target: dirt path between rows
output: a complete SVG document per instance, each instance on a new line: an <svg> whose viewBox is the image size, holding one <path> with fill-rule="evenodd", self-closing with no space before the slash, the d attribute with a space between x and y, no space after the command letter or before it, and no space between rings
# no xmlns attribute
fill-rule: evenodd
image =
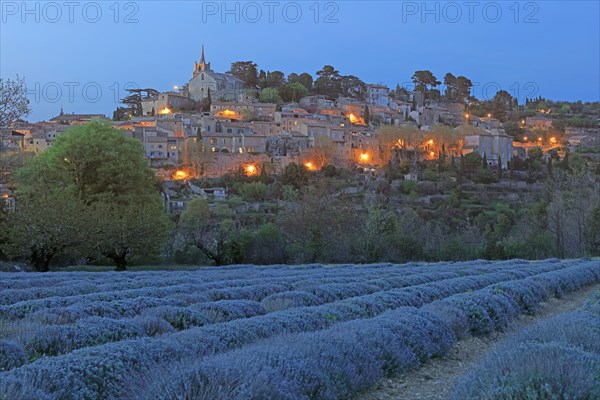
<svg viewBox="0 0 600 400"><path fill-rule="evenodd" d="M472 337L459 341L444 357L433 359L414 371L394 378L386 379L380 382L371 390L356 397L356 400L442 400L446 399L457 380L485 357L494 347L499 342L511 334L530 325L558 314L571 311L581 306L586 299L594 292L600 289L600 284L596 284L567 295L560 299L553 298L546 302L540 304L540 308L535 315L521 315L514 321L512 326L504 332L496 333L483 337Z"/></svg>

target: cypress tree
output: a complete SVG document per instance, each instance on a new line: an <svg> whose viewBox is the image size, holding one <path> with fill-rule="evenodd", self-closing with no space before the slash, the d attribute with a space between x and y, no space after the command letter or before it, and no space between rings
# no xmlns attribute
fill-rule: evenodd
<svg viewBox="0 0 600 400"><path fill-rule="evenodd" d="M502 179L502 172L503 174L502 167L502 160L500 155L498 155L498 162L497 160L498 165L497 169L498 179Z"/></svg>
<svg viewBox="0 0 600 400"><path fill-rule="evenodd" d="M370 121L370 111L368 105L366 105L364 111L363 116L366 125L369 125Z"/></svg>
<svg viewBox="0 0 600 400"><path fill-rule="evenodd" d="M209 87L208 89L205 106L203 111L208 112L210 111L210 108L212 104L212 97L211 90Z"/></svg>

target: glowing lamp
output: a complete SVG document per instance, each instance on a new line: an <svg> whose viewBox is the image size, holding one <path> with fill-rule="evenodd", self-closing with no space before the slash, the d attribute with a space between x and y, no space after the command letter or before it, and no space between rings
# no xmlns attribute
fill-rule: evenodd
<svg viewBox="0 0 600 400"><path fill-rule="evenodd" d="M256 174L257 173L257 169L256 166L253 165L249 165L245 167L245 169L246 175L251 176Z"/></svg>
<svg viewBox="0 0 600 400"><path fill-rule="evenodd" d="M360 156L361 161L368 161L369 157L368 154L364 153Z"/></svg>
<svg viewBox="0 0 600 400"><path fill-rule="evenodd" d="M188 176L187 172L186 172L182 170L179 170L175 172L174 177L177 180L185 180Z"/></svg>

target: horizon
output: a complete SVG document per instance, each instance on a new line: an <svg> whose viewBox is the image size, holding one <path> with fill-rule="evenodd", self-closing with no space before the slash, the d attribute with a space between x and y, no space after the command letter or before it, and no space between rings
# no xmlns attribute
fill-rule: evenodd
<svg viewBox="0 0 600 400"><path fill-rule="evenodd" d="M187 82L191 77L193 63L199 59L201 46L205 46L207 60L216 72L228 72L231 62L251 60L264 70L314 74L325 65L332 65L344 75L354 75L368 83L407 87L415 70L431 70L441 82L446 72L468 77L474 82L473 96L482 99L491 98L497 90L504 89L524 103L525 99L539 96L556 101L599 102L600 38L599 3L582 1L566 4L551 2L519 2L515 3L475 2L472 10L457 2L429 2L424 8L420 2L319 2L318 13L314 3L278 2L270 9L262 2L228 2L223 9L222 2L179 1L170 3L150 2L124 2L112 3L76 2L72 9L65 8L64 3L5 2L1 2L0 49L0 77L13 79L18 75L26 79L32 111L27 120L47 120L59 114L62 106L65 113L96 113L111 116L125 94L124 87L133 82L136 86L168 91ZM556 25L564 28L557 34Z"/></svg>

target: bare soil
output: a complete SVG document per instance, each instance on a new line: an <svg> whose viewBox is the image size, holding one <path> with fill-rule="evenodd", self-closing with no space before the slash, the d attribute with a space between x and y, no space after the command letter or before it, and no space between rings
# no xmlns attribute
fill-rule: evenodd
<svg viewBox="0 0 600 400"><path fill-rule="evenodd" d="M441 400L446 399L457 380L469 371L473 366L479 362L501 341L511 334L528 326L561 313L569 312L581 306L586 299L594 292L600 289L600 284L596 284L559 298L552 298L541 304L538 312L534 315L521 315L513 323L511 327L503 332L498 332L482 337L470 337L460 341L443 357L432 359L415 371L395 377L383 380L367 393L357 396L356 400Z"/></svg>

